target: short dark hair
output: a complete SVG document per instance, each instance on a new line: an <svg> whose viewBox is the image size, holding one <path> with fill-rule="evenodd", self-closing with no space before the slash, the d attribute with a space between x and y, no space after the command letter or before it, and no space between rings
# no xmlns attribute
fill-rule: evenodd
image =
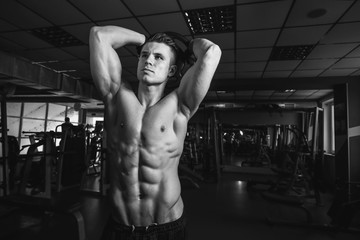
<svg viewBox="0 0 360 240"><path fill-rule="evenodd" d="M148 37L143 45L138 48L138 54L140 54L143 47L146 43L153 42L163 43L167 45L173 50L175 57L175 64L177 67L177 72L176 70L175 78L181 77L183 67L185 62L184 59L184 51L182 50L171 36L164 32L160 32L152 35Z"/></svg>

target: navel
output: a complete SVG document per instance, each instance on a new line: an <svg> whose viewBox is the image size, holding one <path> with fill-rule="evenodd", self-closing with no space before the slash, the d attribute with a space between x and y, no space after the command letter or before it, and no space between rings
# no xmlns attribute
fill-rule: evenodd
<svg viewBox="0 0 360 240"><path fill-rule="evenodd" d="M122 121L120 124L121 129L122 128L124 128L124 123Z"/></svg>
<svg viewBox="0 0 360 240"><path fill-rule="evenodd" d="M162 133L163 132L164 132L166 128L163 124L160 129Z"/></svg>

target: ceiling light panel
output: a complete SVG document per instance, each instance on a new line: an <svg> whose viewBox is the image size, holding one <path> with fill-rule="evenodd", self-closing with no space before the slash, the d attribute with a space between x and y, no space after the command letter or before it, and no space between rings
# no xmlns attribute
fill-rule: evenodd
<svg viewBox="0 0 360 240"><path fill-rule="evenodd" d="M185 16L187 23L193 34L227 32L234 31L235 27L235 10L234 6L222 6L224 7L209 8L189 10L185 11Z"/></svg>
<svg viewBox="0 0 360 240"><path fill-rule="evenodd" d="M270 60L302 60L306 58L310 53L314 46L315 45L299 45L297 46L278 46L274 47L272 52L271 55Z"/></svg>
<svg viewBox="0 0 360 240"><path fill-rule="evenodd" d="M55 27L50 27L38 28L30 30L31 33L41 39L57 47L66 47L83 45L85 44L69 33L65 31L59 27L53 26Z"/></svg>

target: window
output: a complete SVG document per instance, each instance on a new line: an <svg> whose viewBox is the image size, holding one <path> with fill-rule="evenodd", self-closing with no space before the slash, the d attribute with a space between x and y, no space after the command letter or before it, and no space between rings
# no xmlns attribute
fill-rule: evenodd
<svg viewBox="0 0 360 240"><path fill-rule="evenodd" d="M66 112L66 106L59 105L55 104L49 103L48 118L48 120L52 120L56 121L56 120L60 122L61 124L64 121Z"/></svg>
<svg viewBox="0 0 360 240"><path fill-rule="evenodd" d="M7 116L18 117L20 117L21 113L21 105L23 104L19 103L8 102L6 105L7 111Z"/></svg>
<svg viewBox="0 0 360 240"><path fill-rule="evenodd" d="M23 117L26 118L32 118L43 119L45 118L46 108L46 103L24 103L24 110Z"/></svg>
<svg viewBox="0 0 360 240"><path fill-rule="evenodd" d="M325 153L332 154L336 153L335 152L335 136L334 115L334 101L335 100L331 99L324 102L323 101L324 117L324 149Z"/></svg>
<svg viewBox="0 0 360 240"><path fill-rule="evenodd" d="M50 103L27 103L16 102L18 103L9 102L7 105L7 126L9 130L8 135L14 136L18 139L20 147L24 145L30 144L29 137L33 132L52 131L56 131L56 126L61 125L64 121L66 116L68 116L73 124L77 125L79 120L79 113L72 108L63 105ZM20 153L25 155L28 148L27 148Z"/></svg>
<svg viewBox="0 0 360 240"><path fill-rule="evenodd" d="M8 129L7 135L9 136L13 136L18 137L20 124L20 118L18 117L7 117L7 124L9 131Z"/></svg>

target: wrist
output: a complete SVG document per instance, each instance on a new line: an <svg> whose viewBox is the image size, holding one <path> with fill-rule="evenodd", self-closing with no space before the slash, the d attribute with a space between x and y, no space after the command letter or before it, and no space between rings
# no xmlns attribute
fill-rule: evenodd
<svg viewBox="0 0 360 240"><path fill-rule="evenodd" d="M146 36L144 34L140 34L140 36L138 46L142 46L146 41Z"/></svg>

